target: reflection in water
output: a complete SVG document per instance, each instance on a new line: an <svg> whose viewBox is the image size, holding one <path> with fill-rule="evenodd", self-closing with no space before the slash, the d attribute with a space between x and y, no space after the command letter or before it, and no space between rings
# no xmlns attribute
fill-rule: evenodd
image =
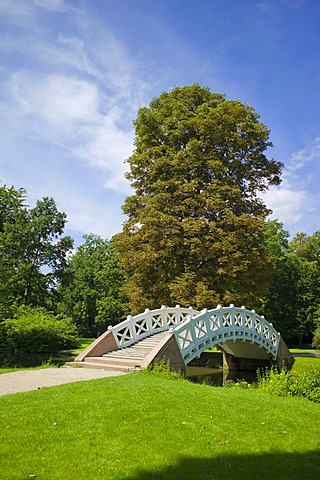
<svg viewBox="0 0 320 480"><path fill-rule="evenodd" d="M190 381L196 383L201 383L214 386L223 386L227 380L232 380L236 382L240 380L244 380L249 383L255 383L257 380L257 376L256 372L242 371L230 371L221 369L217 369L202 367L187 367L186 372L186 378Z"/></svg>

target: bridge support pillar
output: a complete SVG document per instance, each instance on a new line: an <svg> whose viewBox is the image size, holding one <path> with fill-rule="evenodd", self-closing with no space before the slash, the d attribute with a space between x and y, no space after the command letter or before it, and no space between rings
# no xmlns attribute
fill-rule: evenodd
<svg viewBox="0 0 320 480"><path fill-rule="evenodd" d="M236 357L227 353L223 353L223 368L227 368L231 371L242 371L255 372L259 369L269 368L276 363L271 360L260 359L242 358Z"/></svg>

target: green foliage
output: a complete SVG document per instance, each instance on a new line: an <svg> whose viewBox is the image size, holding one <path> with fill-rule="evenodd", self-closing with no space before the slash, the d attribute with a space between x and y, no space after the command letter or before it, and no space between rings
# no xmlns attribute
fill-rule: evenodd
<svg viewBox="0 0 320 480"><path fill-rule="evenodd" d="M3 357L7 362L12 363L17 358L21 357L26 354L35 354L46 353L53 354L61 350L75 348L79 346L79 339L76 327L69 319L58 319L44 309L37 307L24 306L17 309L16 313L14 318L6 320L0 324L0 348Z"/></svg>
<svg viewBox="0 0 320 480"><path fill-rule="evenodd" d="M182 375L177 371L173 370L170 366L170 362L168 361L163 360L161 361L157 361L147 366L144 371L147 373L161 377L174 380L179 380L183 379Z"/></svg>
<svg viewBox="0 0 320 480"><path fill-rule="evenodd" d="M299 396L304 397L316 403L320 403L320 368L315 368L315 369L301 374L297 376L290 371L283 369L280 373L275 369L271 369L259 375L258 382L258 388L273 395L282 396Z"/></svg>
<svg viewBox="0 0 320 480"><path fill-rule="evenodd" d="M318 321L318 325L319 325L316 330L315 330L312 344L317 350L317 355L320 356L320 324Z"/></svg>
<svg viewBox="0 0 320 480"><path fill-rule="evenodd" d="M271 264L264 243L265 218L269 212L257 194L272 185L278 185L282 164L266 158L264 151L270 146L269 131L259 120L258 114L250 107L239 101L229 101L222 95L196 85L175 89L168 93L164 93L150 103L149 107L140 109L135 124L136 133L134 154L127 160L131 168L127 176L136 192L126 199L123 210L129 217L123 228L123 232L116 236L116 246L121 256L121 261L128 274L124 290L129 299L129 303L132 313L164 304L191 304L199 308L212 307L218 303L248 303L253 306L266 290L269 283Z"/></svg>
<svg viewBox="0 0 320 480"><path fill-rule="evenodd" d="M55 301L55 287L66 264L66 256L73 244L73 240L69 237L61 237L66 221L66 214L58 211L54 199L47 197L37 201L35 208L25 207L25 191L3 186L0 190L0 317L9 319L16 306L23 305L44 306L53 309Z"/></svg>
<svg viewBox="0 0 320 480"><path fill-rule="evenodd" d="M114 251L112 242L95 235L88 235L84 237L85 241L77 250L75 254L70 258L59 286L60 303L59 310L72 318L76 324L82 336L96 336L106 330L107 326L116 324L127 314L124 298L120 291L124 281L124 271L120 268L118 258Z"/></svg>
<svg viewBox="0 0 320 480"><path fill-rule="evenodd" d="M60 351L52 354L47 352L26 354L22 353L12 357L11 353L2 351L0 355L3 354L3 359L1 356L0 367L0 374L13 372L13 371L29 369L41 369L59 367L65 365L66 362L73 362L76 356L78 355L96 339L93 338L80 338L78 345L74 348Z"/></svg>
<svg viewBox="0 0 320 480"><path fill-rule="evenodd" d="M224 385L225 388L229 388L246 389L250 389L254 387L249 383L244 380L239 380L236 382L235 382L232 380L227 380Z"/></svg>
<svg viewBox="0 0 320 480"><path fill-rule="evenodd" d="M25 199L25 190L23 189L16 190L13 186L8 189L5 185L2 187L0 187L0 233L4 233L7 224L14 224L23 211L24 207Z"/></svg>
<svg viewBox="0 0 320 480"><path fill-rule="evenodd" d="M275 261L272 282L268 294L263 301L263 312L268 320L274 324L275 328L279 330L286 342L293 344L311 343L313 334L319 317L320 303L320 233L316 232L310 236L301 233L296 235L284 249L284 241L287 232L281 231L281 224L277 223L280 228L276 235L270 235L270 229L266 232L268 249L272 243Z"/></svg>
<svg viewBox="0 0 320 480"><path fill-rule="evenodd" d="M283 258L288 253L289 243L288 239L290 235L288 231L284 230L282 223L275 219L276 220L268 220L266 223L265 228L263 233L265 244L267 250L271 256L274 262Z"/></svg>

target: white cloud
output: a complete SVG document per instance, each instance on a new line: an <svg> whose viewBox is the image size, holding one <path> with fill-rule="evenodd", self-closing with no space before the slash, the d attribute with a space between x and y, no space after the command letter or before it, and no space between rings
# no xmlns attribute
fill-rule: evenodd
<svg viewBox="0 0 320 480"><path fill-rule="evenodd" d="M25 28L36 20L38 15L42 13L46 13L50 14L57 13L64 13L68 11L76 11L76 9L70 5L69 1L61 0L0 0L0 12L4 18L13 24L18 25Z"/></svg>
<svg viewBox="0 0 320 480"><path fill-rule="evenodd" d="M305 206L307 198L307 192L303 189L299 189L299 184L295 185L291 183L287 178L279 187L273 187L263 195L263 199L269 208L273 210L271 218L276 218L288 225L294 225L300 222L305 212Z"/></svg>
<svg viewBox="0 0 320 480"><path fill-rule="evenodd" d="M60 206L62 211L66 211L68 215L68 222L67 226L71 231L80 233L84 232L89 233L94 233L104 238L110 238L121 230L121 226L124 220L120 207L117 209L106 208L106 205L99 203L93 199L88 199L87 197L79 195L79 192L59 192L60 200Z"/></svg>
<svg viewBox="0 0 320 480"><path fill-rule="evenodd" d="M69 157L78 158L81 162L101 171L101 187L122 192L129 192L129 186L124 177L125 167L124 162L131 153L133 145L133 132L132 121L143 101L146 84L138 73L138 68L122 46L110 32L100 26L96 21L77 10L76 14L72 13L72 28L67 30L62 29L53 39L44 29L44 24L38 24L38 29L22 28L18 37L9 32L0 48L7 55L18 53L25 61L19 69L3 70L4 77L0 85L2 91L0 103L0 119L13 137L17 135L36 142L46 142L49 150L53 145L69 152ZM69 6L66 2L58 0L38 0L26 9L26 14L36 7L44 7L47 11L58 12ZM15 13L23 15L23 2L17 1ZM10 9L6 1L0 0L0 9ZM37 23L37 15L33 19Z"/></svg>
<svg viewBox="0 0 320 480"><path fill-rule="evenodd" d="M320 160L320 137L317 137L314 142L310 145L302 149L292 153L291 158L289 169L295 171L303 167L307 163Z"/></svg>
<svg viewBox="0 0 320 480"><path fill-rule="evenodd" d="M277 187L273 187L262 196L267 206L273 210L271 218L277 218L293 233L300 231L312 233L318 229L320 217L319 208L319 202L318 173L320 165L320 137L316 137L315 140L303 148L295 151L289 156L284 172L282 184Z"/></svg>
<svg viewBox="0 0 320 480"><path fill-rule="evenodd" d="M44 121L64 132L67 127L68 130L84 122L91 122L97 120L98 105L98 92L95 85L79 79L55 74L43 75L38 75L27 72L19 72L13 75L11 82L11 88L12 98L15 100L14 107L18 115L36 115L42 123Z"/></svg>
<svg viewBox="0 0 320 480"><path fill-rule="evenodd" d="M80 158L91 166L100 169L103 173L102 182L105 186L114 190L128 192L129 186L124 177L125 169L124 161L131 154L133 143L133 130L125 130L117 125L122 122L123 113L123 107L115 107L102 111L100 107L104 100L104 93L99 90L96 84L80 79L55 74L39 75L28 72L20 72L13 75L10 86L12 102L7 115L24 136L28 136L34 140L38 139L61 147L69 151L72 156Z"/></svg>
<svg viewBox="0 0 320 480"><path fill-rule="evenodd" d="M128 191L129 185L124 176L126 168L124 162L131 154L133 146L133 131L128 132L117 128L117 109L113 109L103 120L98 126L87 125L84 129L83 134L87 136L88 142L80 145L76 151L76 155L89 161L93 165L111 173L105 181L105 186L112 189L123 191Z"/></svg>
<svg viewBox="0 0 320 480"><path fill-rule="evenodd" d="M69 4L64 0L34 0L34 4L38 7L46 8L47 9L51 11L62 12L66 11L69 7Z"/></svg>
<svg viewBox="0 0 320 480"><path fill-rule="evenodd" d="M17 19L20 17L31 17L34 11L34 6L33 2L26 2L22 0L15 0L14 2L11 0L0 0L0 12L9 18L13 19Z"/></svg>
<svg viewBox="0 0 320 480"><path fill-rule="evenodd" d="M48 10L52 12L65 12L66 10L73 9L68 1L64 0L13 0L0 0L0 11L1 11L9 16L19 16L30 15L34 14L38 6L39 7Z"/></svg>

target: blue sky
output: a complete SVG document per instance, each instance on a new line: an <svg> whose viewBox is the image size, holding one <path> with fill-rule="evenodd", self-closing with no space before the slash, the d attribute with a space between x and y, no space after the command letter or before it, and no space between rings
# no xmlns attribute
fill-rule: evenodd
<svg viewBox="0 0 320 480"><path fill-rule="evenodd" d="M282 186L270 190L263 198L291 235L301 231L311 234L320 229L320 113L320 2L316 0L36 0L0 0L0 179L3 184L26 188L30 205L43 196L54 196L60 210L68 214L67 232L80 244L83 234L92 232L107 238L120 231L124 219L121 209L124 198L130 194L129 183L124 179L125 163L133 148L133 122L140 107L146 105L163 91L197 82L214 92L225 93L228 99L240 99L255 108L271 131L272 148L268 155L285 163Z"/></svg>

